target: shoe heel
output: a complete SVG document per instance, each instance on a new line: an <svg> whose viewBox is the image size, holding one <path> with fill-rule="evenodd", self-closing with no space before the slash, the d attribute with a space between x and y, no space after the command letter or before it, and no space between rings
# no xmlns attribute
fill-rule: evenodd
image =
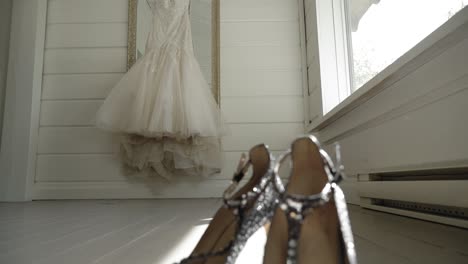
<svg viewBox="0 0 468 264"><path fill-rule="evenodd" d="M231 241L225 245L219 246L215 245L210 247L212 249L206 251L198 249L193 252L190 257L183 260L179 263L202 263L211 258L216 257L216 261L220 258L226 258L225 263L230 264L234 264L237 258L244 247L247 241L256 231L267 223L272 217L276 202L278 198L278 194L273 186L275 178L273 171L274 160L266 145L259 145L251 149L248 161L246 156L242 155L238 167L231 184L225 191L223 195L224 205L222 209L230 211L236 220L237 229ZM242 187L238 189L238 186L250 166L253 166L253 174L249 181ZM213 240L218 240L222 237L211 237L205 233L200 242L209 242ZM212 224L217 218L216 218L212 220ZM210 229L210 225L207 230Z"/></svg>
<svg viewBox="0 0 468 264"><path fill-rule="evenodd" d="M266 247L264 263L276 261L280 258L285 258L284 261L289 264L298 264L300 254L304 254L300 259L309 257L307 253L311 254L307 245L302 243L315 238L322 241L316 225L311 229L306 230L304 224L319 223L318 228L326 228L333 227L339 237L337 241L329 240L330 244L323 244L324 247L312 247L314 254L319 251L324 255L318 255L314 262L322 263L326 260L330 263L335 262L353 264L357 264L354 242L345 197L338 183L342 181L344 176L340 162L339 149L337 149L337 167L333 162L314 136L297 139L287 151L278 158L274 168L274 173L278 179L279 169L284 160L291 155L293 167L290 180L286 189L282 189L280 185L275 185L280 198L277 213L274 217ZM317 222L321 215L325 216L326 220ZM314 222L308 221L307 217L315 217ZM284 234L287 238L287 242L281 240L284 236L277 234ZM284 223L275 226L277 220L286 219L277 223ZM277 252L282 250L284 254ZM328 215L327 212L334 212ZM318 244L316 240L313 244Z"/></svg>

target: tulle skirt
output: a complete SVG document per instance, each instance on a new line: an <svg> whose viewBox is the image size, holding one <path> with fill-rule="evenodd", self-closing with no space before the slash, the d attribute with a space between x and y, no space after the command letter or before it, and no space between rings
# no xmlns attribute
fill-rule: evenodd
<svg viewBox="0 0 468 264"><path fill-rule="evenodd" d="M227 132L218 106L201 71L200 67L191 50L178 48L167 44L164 48L150 50L128 71L110 93L97 114L97 126L111 132L122 134L121 147L121 156L126 168L130 171L137 172L145 172L168 178L175 174L208 175L221 170L220 137Z"/></svg>

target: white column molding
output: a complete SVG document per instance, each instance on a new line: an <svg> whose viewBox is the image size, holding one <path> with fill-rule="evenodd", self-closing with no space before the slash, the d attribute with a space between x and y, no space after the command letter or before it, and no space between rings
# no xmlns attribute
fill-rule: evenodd
<svg viewBox="0 0 468 264"><path fill-rule="evenodd" d="M31 190L34 183L36 156L36 151L39 123L40 101L42 83L43 63L47 7L47 0L14 0L13 4L9 62L8 68L2 145L0 153L0 201L27 201L31 199Z"/></svg>

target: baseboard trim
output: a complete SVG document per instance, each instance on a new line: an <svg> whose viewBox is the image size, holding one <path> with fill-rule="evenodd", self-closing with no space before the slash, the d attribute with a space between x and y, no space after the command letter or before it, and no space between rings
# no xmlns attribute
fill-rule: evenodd
<svg viewBox="0 0 468 264"><path fill-rule="evenodd" d="M54 182L44 183L46 182L35 183L32 189L32 200L56 200L79 199L160 199L167 198L171 199L180 198L219 198L225 189L229 184L231 180L208 180L200 182L186 181L163 182L159 181L154 183L142 182L70 182L62 183Z"/></svg>

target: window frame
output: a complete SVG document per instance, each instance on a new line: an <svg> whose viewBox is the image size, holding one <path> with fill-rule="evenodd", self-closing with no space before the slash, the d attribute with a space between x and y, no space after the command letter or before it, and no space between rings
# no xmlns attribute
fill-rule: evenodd
<svg viewBox="0 0 468 264"><path fill-rule="evenodd" d="M318 132L334 122L344 115L373 97L404 77L414 71L452 46L454 42L453 40L464 35L463 30L468 30L468 6L461 10L438 28L384 69L358 89L352 92L351 83L352 76L348 76L348 86L339 84L346 84L343 75L333 74L330 68L325 67L325 65L338 65L339 60L336 56L339 52L336 48L346 44L347 49L351 46L346 43L350 41L350 30L346 29L346 38L336 38L336 32L347 28L341 23L331 23L333 11L333 4L338 7L337 2L341 2L341 21L346 18L345 6L346 0L334 0L328 1L316 0L317 25L318 39L321 79L322 77L322 115L307 126L307 132ZM352 55L348 49L346 55L343 59L351 61ZM339 95L345 95L346 91L350 93L345 99ZM349 68L351 64L347 63L349 75L353 68ZM327 34L326 31L331 31L335 34ZM335 96L335 101L329 98ZM340 25L343 28L337 30ZM331 87L333 88L323 89L325 87ZM330 107L334 102L334 106Z"/></svg>
<svg viewBox="0 0 468 264"><path fill-rule="evenodd" d="M334 0L324 1L316 0L317 28L319 47L333 47L326 49L319 49L320 65L333 65L334 71L326 67L320 67L320 71L322 87L329 87L326 89L322 89L322 113L326 114L351 95L352 73L352 55L349 47L350 43L349 32L347 25L347 20L346 7L347 1L339 0Z"/></svg>

